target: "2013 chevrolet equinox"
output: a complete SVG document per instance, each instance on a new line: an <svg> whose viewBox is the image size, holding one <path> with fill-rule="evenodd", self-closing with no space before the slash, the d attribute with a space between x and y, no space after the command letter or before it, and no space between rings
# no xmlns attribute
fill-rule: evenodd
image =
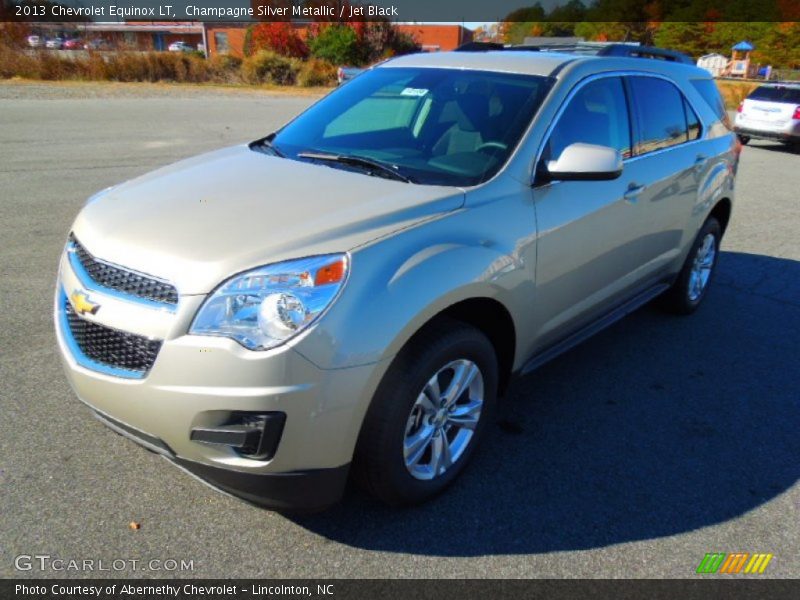
<svg viewBox="0 0 800 600"><path fill-rule="evenodd" d="M61 260L55 302L55 322L61 354L74 390L103 422L215 486L249 500L278 509L319 509L339 499L350 471L377 497L393 505L421 502L446 488L464 469L486 429L497 398L513 374L526 372L657 296L673 312L691 314L705 297L731 211L738 149L715 85L703 69L664 61L533 52L488 51L411 55L384 63L323 98L276 133L255 142L188 159L104 191L89 200L76 219Z"/></svg>

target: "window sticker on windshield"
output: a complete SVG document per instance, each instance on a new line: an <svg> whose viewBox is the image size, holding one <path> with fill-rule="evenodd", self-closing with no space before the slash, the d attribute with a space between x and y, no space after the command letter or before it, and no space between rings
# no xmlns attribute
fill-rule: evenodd
<svg viewBox="0 0 800 600"><path fill-rule="evenodd" d="M430 90L418 88L406 88L402 90L401 95L406 96L421 97L427 94Z"/></svg>

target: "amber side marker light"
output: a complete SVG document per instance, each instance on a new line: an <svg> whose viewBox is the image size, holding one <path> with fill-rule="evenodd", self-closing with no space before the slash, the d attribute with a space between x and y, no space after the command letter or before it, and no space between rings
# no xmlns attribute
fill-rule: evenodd
<svg viewBox="0 0 800 600"><path fill-rule="evenodd" d="M344 277L346 270L346 262L344 258L321 268L316 273L314 282L315 286L318 286L327 284L340 282Z"/></svg>

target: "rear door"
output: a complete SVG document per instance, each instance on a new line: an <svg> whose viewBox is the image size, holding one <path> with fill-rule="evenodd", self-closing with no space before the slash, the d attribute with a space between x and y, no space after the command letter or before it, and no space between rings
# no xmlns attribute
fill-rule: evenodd
<svg viewBox="0 0 800 600"><path fill-rule="evenodd" d="M634 130L634 156L625 166L629 184L629 201L638 205L641 235L632 249L637 255L639 279L654 280L665 276L678 258L684 243L684 236L698 198L699 185L704 179L712 158L704 148L700 121L694 109L674 83L661 77L638 75L625 77L632 106Z"/></svg>

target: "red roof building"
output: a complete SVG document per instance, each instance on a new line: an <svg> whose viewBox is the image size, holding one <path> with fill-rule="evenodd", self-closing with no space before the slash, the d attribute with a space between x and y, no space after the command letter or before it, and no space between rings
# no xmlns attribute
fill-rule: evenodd
<svg viewBox="0 0 800 600"><path fill-rule="evenodd" d="M399 30L413 37L425 52L451 51L461 45L473 41L473 32L465 27L458 25L432 24L403 24L396 26Z"/></svg>

